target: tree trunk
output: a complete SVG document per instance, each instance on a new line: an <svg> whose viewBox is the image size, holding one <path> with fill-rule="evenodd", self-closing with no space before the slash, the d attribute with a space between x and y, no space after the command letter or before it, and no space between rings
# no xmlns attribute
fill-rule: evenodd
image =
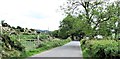
<svg viewBox="0 0 120 59"><path fill-rule="evenodd" d="M72 34L71 37L72 41L74 41L74 36Z"/></svg>

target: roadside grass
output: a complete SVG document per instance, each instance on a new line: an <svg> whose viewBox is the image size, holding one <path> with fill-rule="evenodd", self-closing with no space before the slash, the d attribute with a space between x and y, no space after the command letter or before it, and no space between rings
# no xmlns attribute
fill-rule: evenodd
<svg viewBox="0 0 120 59"><path fill-rule="evenodd" d="M71 41L69 40L71 39L61 40L56 40L55 39L48 41L44 42L40 42L42 43L37 46L39 47L36 47L36 48L32 50L28 50L24 53L23 53L21 57L28 57L34 55L38 53L40 53L47 50L57 47L61 46Z"/></svg>
<svg viewBox="0 0 120 59"><path fill-rule="evenodd" d="M37 42L31 41L32 42L28 41L21 41L21 44L25 47L25 51L27 51L35 49L35 47L38 45L34 44Z"/></svg>
<svg viewBox="0 0 120 59"><path fill-rule="evenodd" d="M111 57L109 58L118 57L120 56L120 48L119 50L120 44L120 40L116 41L117 40L86 40L84 39L79 42L81 42L81 46L83 54L83 57L86 59L89 57L99 57L106 58Z"/></svg>

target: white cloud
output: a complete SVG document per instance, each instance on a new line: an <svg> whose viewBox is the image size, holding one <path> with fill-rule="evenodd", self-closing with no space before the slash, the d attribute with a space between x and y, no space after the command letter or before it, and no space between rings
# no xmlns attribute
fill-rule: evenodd
<svg viewBox="0 0 120 59"><path fill-rule="evenodd" d="M4 20L3 19L9 24L13 26L20 26L29 28L42 29L48 29L48 26L50 30L53 30L58 29L59 23L59 21L63 19L65 17L60 13L55 11L60 8L58 7L63 4L62 3L65 1L61 0L0 0L0 20Z"/></svg>

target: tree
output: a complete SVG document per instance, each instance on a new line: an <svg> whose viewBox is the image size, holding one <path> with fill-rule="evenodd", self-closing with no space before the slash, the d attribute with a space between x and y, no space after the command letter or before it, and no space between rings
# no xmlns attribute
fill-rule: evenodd
<svg viewBox="0 0 120 59"><path fill-rule="evenodd" d="M71 34L74 33L73 27L74 19L76 18L72 18L74 17L69 14L66 18L63 19L63 22L62 20L60 24L59 28L60 26L59 32L60 30L59 35L63 38L67 38L68 36L72 36L73 41L74 40L73 36L75 36Z"/></svg>
<svg viewBox="0 0 120 59"><path fill-rule="evenodd" d="M54 37L58 38L59 37L58 34L58 30L54 30L52 33L52 37Z"/></svg>
<svg viewBox="0 0 120 59"><path fill-rule="evenodd" d="M108 36L111 35L111 30L115 30L115 27L114 27L116 22L118 22L120 20L118 11L119 11L119 1L114 2L116 3L112 3L110 4L107 0L107 2L99 0L98 2L98 0L94 1L88 0L68 0L66 5L67 5L67 8L65 5L65 9L63 5L62 11L63 9L65 13L68 14L77 16L78 14L78 18L80 16L82 16L78 19L83 21L83 23L80 23L85 25L79 25L80 28L78 29L84 32L86 36L90 36L88 37L93 38L97 35L101 35L100 34L104 36ZM110 25L114 28L114 29L111 29ZM115 31L118 32L118 31L119 30ZM82 10L80 9L83 8ZM117 9L117 13L116 11ZM112 22L113 21L115 22Z"/></svg>
<svg viewBox="0 0 120 59"><path fill-rule="evenodd" d="M83 27L83 22L84 24L83 20L77 19L81 17L76 17L69 14L70 15L66 15L68 16L62 20L64 21L61 21L59 32L59 36L60 34L63 38L64 35L65 38L70 37L71 37L72 41L73 40L84 38L82 37L86 34L80 29Z"/></svg>
<svg viewBox="0 0 120 59"><path fill-rule="evenodd" d="M93 34L94 32L89 29L93 29L91 27L92 24L93 26L93 18L94 20L93 15L94 17L95 13L92 13L96 11L95 9L97 9L98 5L101 5L102 3L102 1L95 1L91 2L90 0L85 1L87 0L68 0L67 3L68 8L64 8L63 10L67 13L69 12L71 14L75 14L82 15L82 16L81 20L85 20L84 23L86 23L87 27L86 25L87 28L84 28L88 30L84 32L88 32L89 33L86 33L91 35L92 32L93 35L91 36L88 37L92 37L96 34ZM84 10L80 10L79 6L81 6L85 9ZM96 25L94 28L95 30L98 24L94 24ZM97 14L97 13L96 12L96 14ZM88 31L89 30L91 31Z"/></svg>

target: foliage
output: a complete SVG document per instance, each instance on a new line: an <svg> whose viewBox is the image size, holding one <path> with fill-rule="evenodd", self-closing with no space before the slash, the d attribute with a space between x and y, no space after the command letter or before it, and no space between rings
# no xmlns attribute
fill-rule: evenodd
<svg viewBox="0 0 120 59"><path fill-rule="evenodd" d="M73 27L74 21L75 17L74 19L71 15L69 15L60 23L60 27L59 31L60 29L59 36L61 36L63 39L65 37L66 38L71 35L74 31ZM71 32L71 30L72 30L72 31ZM63 38L63 36L64 36L64 37Z"/></svg>
<svg viewBox="0 0 120 59"><path fill-rule="evenodd" d="M73 17L73 16L69 14L68 16L63 19L63 22L62 20L59 27L61 28L58 30L53 31L53 33L52 34L56 37L60 38L65 39L71 36L72 36L71 39L75 40L74 39L73 37L78 37L79 39L83 38L84 34L81 30L82 26L83 28L82 24L84 23L83 20L79 20L80 17ZM80 25L81 25L81 26L80 27Z"/></svg>
<svg viewBox="0 0 120 59"><path fill-rule="evenodd" d="M58 32L59 34L58 30L54 30L51 34L52 34L52 37L54 37L58 38L59 36Z"/></svg>
<svg viewBox="0 0 120 59"><path fill-rule="evenodd" d="M83 56L86 57L103 57L104 58L109 57L113 58L111 57L119 57L120 55L120 51L119 47L120 41L110 40L87 40L83 39L82 41L81 39L81 45L83 52Z"/></svg>
<svg viewBox="0 0 120 59"><path fill-rule="evenodd" d="M3 42L4 42L6 48L11 49L11 48L18 49L20 51L24 51L24 48L19 41L15 40L12 41L9 36L5 35L3 35L2 37L1 35L2 41Z"/></svg>
<svg viewBox="0 0 120 59"><path fill-rule="evenodd" d="M78 34L81 30L85 35L83 36L89 37L91 39L98 35L101 35L105 37L108 36L112 36L113 32L111 31L114 30L115 36L116 39L119 32L119 28L118 30L119 26L118 27L120 19L120 17L119 19L120 13L119 14L120 7L119 5L120 1L110 2L112 3L104 1L100 0L101 1L94 0L96 1L86 0L67 0L67 3L62 6L61 8L67 15L68 16L64 19L63 20L59 30L64 29L63 31L65 34L66 35L70 34L71 33L76 33L77 31L78 30L79 30ZM117 27L116 24L116 23L118 23ZM80 9L83 8L83 10Z"/></svg>
<svg viewBox="0 0 120 59"><path fill-rule="evenodd" d="M42 40L47 39L48 39L48 36L50 35L43 34L38 36L40 36L39 40L40 39L44 39Z"/></svg>
<svg viewBox="0 0 120 59"><path fill-rule="evenodd" d="M1 51L2 57L19 57L20 56L23 51L24 53L24 48L26 47L22 46L20 42L16 40L11 40L9 36L5 35L1 35L0 38L1 36L1 40L3 44L2 45L2 49L4 50Z"/></svg>

